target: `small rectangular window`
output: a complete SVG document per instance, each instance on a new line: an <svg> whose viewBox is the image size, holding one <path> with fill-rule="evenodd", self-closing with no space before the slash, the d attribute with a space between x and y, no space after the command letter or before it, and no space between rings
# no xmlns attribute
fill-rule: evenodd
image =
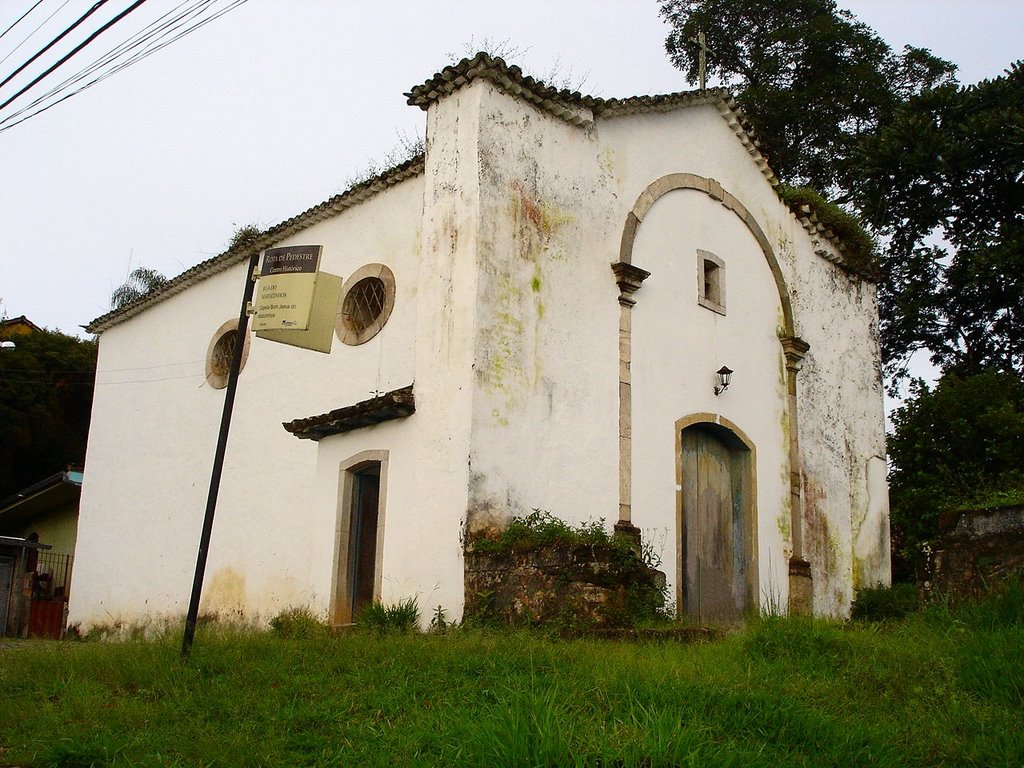
<svg viewBox="0 0 1024 768"><path fill-rule="evenodd" d="M708 251L697 250L698 276L698 304L720 314L725 314L725 265L723 260Z"/></svg>

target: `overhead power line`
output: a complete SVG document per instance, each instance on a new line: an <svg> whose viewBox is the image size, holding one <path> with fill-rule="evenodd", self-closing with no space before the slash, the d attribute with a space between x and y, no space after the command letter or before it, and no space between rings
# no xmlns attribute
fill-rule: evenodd
<svg viewBox="0 0 1024 768"><path fill-rule="evenodd" d="M63 57L15 94L0 105L0 110L6 107L56 70L79 52L95 39L142 5L147 0L137 0L133 4L106 23ZM101 3L108 1L101 0Z"/></svg>
<svg viewBox="0 0 1024 768"><path fill-rule="evenodd" d="M58 35L17 68L0 83L0 87L4 86L25 69L83 23L94 13L102 7L109 0L98 0L91 8L71 25Z"/></svg>
<svg viewBox="0 0 1024 768"><path fill-rule="evenodd" d="M37 7L41 4L43 0L37 0L31 7L0 34L0 40L19 23L23 20Z"/></svg>
<svg viewBox="0 0 1024 768"><path fill-rule="evenodd" d="M16 46L1 59L0 63L4 62L18 50L58 13L67 5L70 0L64 0L64 2L53 11L38 25Z"/></svg>
<svg viewBox="0 0 1024 768"><path fill-rule="evenodd" d="M0 132L8 130L132 65L244 4L248 0L229 0L226 6L219 9L214 8L220 0L186 0L126 40L118 44L77 73L38 97L33 102L0 120Z"/></svg>

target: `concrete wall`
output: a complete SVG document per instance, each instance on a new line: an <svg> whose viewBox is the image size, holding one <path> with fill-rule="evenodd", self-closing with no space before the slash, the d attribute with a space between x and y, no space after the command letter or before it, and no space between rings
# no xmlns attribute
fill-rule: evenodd
<svg viewBox="0 0 1024 768"><path fill-rule="evenodd" d="M368 262L386 262L396 275L396 303L388 324L375 338L358 348L334 342L332 354L325 355L254 338L240 378L208 564L202 611L225 613L241 612L265 617L293 604L325 609L331 587L319 557L320 542L333 538L335 515L317 507L317 444L298 440L283 430L281 422L322 413L410 383L414 376L414 339L417 327L417 289L423 180L418 176L283 241L281 245L315 243L324 245L322 270L345 276ZM224 395L205 382L205 359L212 335L226 321L237 319L246 268L240 265L201 282L102 334L82 502L71 623L90 624L185 613L188 601Z"/></svg>
<svg viewBox="0 0 1024 768"><path fill-rule="evenodd" d="M338 343L328 356L254 339L240 383L204 594L204 610L267 617L291 605L327 611L336 572L341 467L364 451L388 452L380 595L387 603L415 595L426 612L441 604L453 619L461 615L463 594L462 538L466 527L486 527L538 506L570 521L617 518L619 471L619 292L612 273L627 216L648 185L672 173L716 179L737 203L731 210L699 190L676 189L656 199L636 233L632 262L653 273L636 295L632 326L632 516L673 577L678 556L675 424L694 413L715 413L736 425L756 446L758 581L761 602L787 603L787 561L793 553L786 369L779 337L788 333L782 300L792 302L794 330L811 348L798 381L807 557L813 566L816 613L844 614L854 584L885 580L888 566L881 398L874 289L823 259L713 105L607 119L578 128L509 96L486 80L478 80L431 105L427 115L425 172L281 243L323 243L323 270L344 276L370 261L390 266L397 284L394 312L382 332L358 348ZM237 314L245 269L239 266L193 286L102 335L82 511L71 621L88 623L185 612L223 396L204 382L204 358L213 332ZM295 439L279 423L326 412L414 382L417 413L404 419L325 438L319 444ZM697 303L697 249L713 252L726 263L726 314L715 313ZM723 363L737 371L730 391L715 398L715 372Z"/></svg>
<svg viewBox="0 0 1024 768"><path fill-rule="evenodd" d="M481 95L480 176L481 180L478 312L475 334L475 376L469 517L472 528L538 507L572 522L603 518L611 525L617 513L617 445L618 293L610 267L616 249L608 184L597 162L597 145L593 135L510 97L485 81L471 87Z"/></svg>
<svg viewBox="0 0 1024 768"><path fill-rule="evenodd" d="M758 598L785 603L789 508L785 371L779 335L783 322L780 300L769 265L752 233L738 216L700 190L676 189L658 198L638 227L631 262L652 273L637 293L632 316L632 462L633 520L664 560L674 591L680 588L675 566L681 557L676 484L676 422L698 414L713 414L728 420L748 436L755 446ZM760 197L774 194L716 110L709 106L659 115L622 117L600 124L604 155L621 187L620 197L629 208L653 182L670 174L685 173L716 180L748 208ZM710 252L725 263L725 315L698 304L700 250ZM729 391L715 397L716 372L723 364L736 371Z"/></svg>
<svg viewBox="0 0 1024 768"><path fill-rule="evenodd" d="M52 547L50 551L56 554L75 554L78 523L78 512L76 504L72 503L61 508L50 511L46 515L25 523L10 532L14 536L26 537L34 532L39 534L39 541Z"/></svg>

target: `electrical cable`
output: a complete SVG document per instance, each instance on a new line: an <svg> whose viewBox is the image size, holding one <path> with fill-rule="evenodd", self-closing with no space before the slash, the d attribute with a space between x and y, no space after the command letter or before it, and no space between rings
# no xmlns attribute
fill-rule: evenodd
<svg viewBox="0 0 1024 768"><path fill-rule="evenodd" d="M138 34L113 49L74 76L37 99L31 104L0 120L0 132L8 130L49 109L154 53L244 4L248 0L234 0L228 6L180 31L176 31L184 24L179 22L184 18L197 15L197 8L191 8L155 30ZM148 43L144 49L134 54L126 60L117 64L80 87L21 118L17 118L76 82L80 81L99 68L114 61L117 57L141 45L149 38L153 38L159 32L164 32L154 40ZM218 0L205 0L201 5L210 5ZM173 31L167 28L174 26ZM171 35L170 39L164 39Z"/></svg>
<svg viewBox="0 0 1024 768"><path fill-rule="evenodd" d="M102 26L85 40L60 59L53 65L14 95L0 105L0 110L6 107L62 65L79 52L96 38L142 5L147 0L137 0L133 4Z"/></svg>
<svg viewBox="0 0 1024 768"><path fill-rule="evenodd" d="M48 16L16 46L1 59L0 58L0 63L4 62L19 49L30 39L58 13L71 1L69 0L65 0L62 4Z"/></svg>
<svg viewBox="0 0 1024 768"><path fill-rule="evenodd" d="M42 0L37 0L34 4L5 30L0 35L0 39L1 39L32 12L37 7L44 1Z"/></svg>
<svg viewBox="0 0 1024 768"><path fill-rule="evenodd" d="M170 26L194 12L193 7L168 22L162 21L190 1L186 0L145 27L127 40L119 44L84 68L37 98L31 103L0 120L0 124L8 122L31 110L48 99L83 79L143 42L157 34L163 32ZM206 5L217 0L193 0L193 6ZM84 89L84 87L63 98L53 102L52 106ZM40 109L35 114L46 110Z"/></svg>
<svg viewBox="0 0 1024 768"><path fill-rule="evenodd" d="M16 69L2 81L0 81L0 89L4 86L74 30L83 23L94 13L100 9L109 0L98 0L85 14L80 17L70 26L53 39Z"/></svg>

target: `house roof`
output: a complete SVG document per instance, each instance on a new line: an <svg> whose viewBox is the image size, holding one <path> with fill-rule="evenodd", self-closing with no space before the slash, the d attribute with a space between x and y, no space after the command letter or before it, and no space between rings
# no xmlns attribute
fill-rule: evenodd
<svg viewBox="0 0 1024 768"><path fill-rule="evenodd" d="M41 331L42 329L28 319L25 315L19 317L0 320L0 338L9 338L10 336L19 335L36 331Z"/></svg>
<svg viewBox="0 0 1024 768"><path fill-rule="evenodd" d="M69 470L54 474L0 501L0 527L5 527L70 504L76 504L81 492L84 473L76 470Z"/></svg>
<svg viewBox="0 0 1024 768"><path fill-rule="evenodd" d="M235 246L218 255L199 263L128 305L111 311L91 321L84 329L91 333L100 333L185 290L196 283L247 261L252 253L273 246L282 240L367 199L407 179L424 173L424 157L421 153L408 160L350 188L266 230L253 240Z"/></svg>
<svg viewBox="0 0 1024 768"><path fill-rule="evenodd" d="M589 128L597 119L669 111L701 105L714 106L742 144L770 185L777 189L780 183L762 153L756 133L730 92L723 88L606 99L554 87L523 73L518 66L506 64L503 59L481 52L444 69L405 94L409 104L425 110L440 99L479 79L488 80L506 92L574 125ZM190 268L134 302L92 320L84 329L91 333L100 333L183 291L194 284L246 261L252 253L275 245L282 240L365 200L410 177L423 174L424 156L420 154L266 230L256 239L231 248ZM811 214L794 211L794 216L810 235L818 254L842 265L842 243Z"/></svg>
<svg viewBox="0 0 1024 768"><path fill-rule="evenodd" d="M415 412L415 402L412 384L405 387L390 391L382 395L331 411L324 414L283 423L284 429L301 439L311 439L315 441L334 434L338 434L390 420L410 416Z"/></svg>
<svg viewBox="0 0 1024 768"><path fill-rule="evenodd" d="M22 537L0 535L0 547L22 549L48 550L53 548L51 545L38 543Z"/></svg>

